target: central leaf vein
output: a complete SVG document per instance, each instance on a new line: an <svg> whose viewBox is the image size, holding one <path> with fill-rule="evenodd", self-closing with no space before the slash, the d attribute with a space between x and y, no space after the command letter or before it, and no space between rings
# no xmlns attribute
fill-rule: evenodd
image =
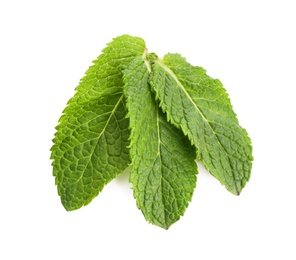
<svg viewBox="0 0 296 260"><path fill-rule="evenodd" d="M77 183L82 179L85 172L85 171L89 165L91 161L98 144L101 138L105 132L107 127L108 126L111 119L114 115L114 114L118 107L121 102L122 102L124 95L122 94L114 107L110 113L110 115L107 120L105 125L104 126L102 130L97 138L95 145L93 145L92 149L88 157L90 157L89 158L81 174L77 180L73 183Z"/></svg>

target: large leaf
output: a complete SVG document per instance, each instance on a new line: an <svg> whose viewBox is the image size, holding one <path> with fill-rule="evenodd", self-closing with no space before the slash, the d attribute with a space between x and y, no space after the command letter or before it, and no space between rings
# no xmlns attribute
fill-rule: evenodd
<svg viewBox="0 0 296 260"><path fill-rule="evenodd" d="M181 131L166 120L166 116L160 109L150 88L148 83L149 71L149 63L140 57L134 59L124 71L125 93L127 99L128 115L130 119L131 135L131 148L130 152L132 161L132 167L130 179L133 185L134 195L137 201L138 206L142 211L147 221L166 229L180 218L184 213L189 201L190 201L196 184L197 167L195 161L195 149Z"/></svg>
<svg viewBox="0 0 296 260"><path fill-rule="evenodd" d="M181 128L198 150L198 157L213 176L214 176L231 192L238 195L244 187L250 176L252 161L252 151L251 142L246 131L239 124L227 94L220 81L213 79L207 75L205 70L200 67L195 67L186 62L186 60L177 54L167 54L163 60L157 58L152 67L150 83L155 92L162 108L167 114L169 121L179 128Z"/></svg>
<svg viewBox="0 0 296 260"><path fill-rule="evenodd" d="M94 61L94 65L88 69L85 76L81 81L73 98L69 100L68 105L59 121L52 148L53 174L56 178L56 182L61 200L66 210L73 210L87 204L103 189L104 185L108 183L126 168L129 162L128 139L129 135L128 122L123 93L122 70L125 65L131 61L134 57L143 55L145 48L145 44L143 40L139 38L124 35L114 39L103 51L103 53Z"/></svg>

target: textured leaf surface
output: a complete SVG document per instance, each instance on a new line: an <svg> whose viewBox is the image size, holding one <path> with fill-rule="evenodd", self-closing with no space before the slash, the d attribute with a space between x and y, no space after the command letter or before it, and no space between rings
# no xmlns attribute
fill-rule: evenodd
<svg viewBox="0 0 296 260"><path fill-rule="evenodd" d="M133 185L134 195L137 201L138 206L142 211L147 221L166 229L180 218L184 213L188 203L191 199L196 182L197 167L195 161L195 149L181 131L166 120L166 117L157 104L148 84L148 71L149 65L143 61L143 58L135 58L124 71L125 93L127 100L128 114L130 118L131 136L131 148L130 152L132 161L132 167L130 179Z"/></svg>
<svg viewBox="0 0 296 260"><path fill-rule="evenodd" d="M87 71L85 76L81 81L73 98L69 100L68 105L59 121L52 148L53 170L53 174L56 178L56 182L61 200L66 210L73 210L89 203L102 189L105 185L125 169L130 161L129 158L128 143L129 131L128 127L129 123L126 117L126 110L123 92L122 71L123 67L133 59L133 57L143 55L145 48L145 44L143 40L139 38L124 35L114 39L103 51L103 52L94 63Z"/></svg>
<svg viewBox="0 0 296 260"><path fill-rule="evenodd" d="M244 187L250 176L252 161L252 151L251 142L246 131L240 126L233 110L227 94L220 81L213 79L207 75L203 68L191 66L184 58L177 54L167 54L163 60L158 59L153 63L150 83L156 94L162 108L167 114L168 118L173 124L182 129L192 142L198 149L198 156L210 173L214 176L231 192L238 195Z"/></svg>

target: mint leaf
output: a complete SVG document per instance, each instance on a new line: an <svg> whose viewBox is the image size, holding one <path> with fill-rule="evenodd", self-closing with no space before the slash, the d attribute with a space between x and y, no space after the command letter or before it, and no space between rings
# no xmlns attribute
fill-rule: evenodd
<svg viewBox="0 0 296 260"><path fill-rule="evenodd" d="M207 75L205 70L200 67L195 67L186 62L184 58L177 54L166 54L163 60L157 58L152 67L150 83L154 90L162 108L167 114L169 121L182 130L189 138L198 150L198 157L213 176L217 178L231 193L238 195L246 184L250 177L252 161L253 160L251 142L246 131L239 124L227 94L220 81L213 79Z"/></svg>
<svg viewBox="0 0 296 260"><path fill-rule="evenodd" d="M53 140L54 144L51 149L51 159L53 159L53 172L61 199L62 203L66 210L73 210L87 204L103 189L104 185L109 182L125 169L130 161L129 156L128 145L129 131L128 127L129 123L126 117L126 111L123 93L122 70L134 57L143 55L145 48L145 42L140 38L124 35L114 39L103 51L103 53L94 61L94 65L88 69L85 76L76 89L76 93L73 98L69 100L68 105L65 109L57 127L57 131Z"/></svg>
<svg viewBox="0 0 296 260"><path fill-rule="evenodd" d="M138 208L141 209L147 221L163 228L167 229L183 215L191 199L196 182L197 167L195 161L195 149L181 131L166 120L166 116L160 109L158 103L150 89L148 82L150 66L148 62L143 60L143 57L135 57L123 72L125 85L124 92L127 99L128 115L130 119L131 136L130 153L132 161L132 167L130 180L133 185L134 195L137 201Z"/></svg>
<svg viewBox="0 0 296 260"><path fill-rule="evenodd" d="M183 215L192 197L196 182L197 169L195 158L201 160L207 169L231 192L238 195L249 180L253 161L251 141L245 129L240 126L227 94L220 81L209 77L203 68L190 65L180 54L166 54L163 60L153 53L148 54L144 41L140 38L127 35L123 35L116 38L106 47L88 70L76 89L76 93L69 101L59 121L51 150L51 156L55 180L62 203L66 210L75 210L89 203L97 196L104 186L131 164L130 180L138 207L148 222L163 228L167 229Z"/></svg>

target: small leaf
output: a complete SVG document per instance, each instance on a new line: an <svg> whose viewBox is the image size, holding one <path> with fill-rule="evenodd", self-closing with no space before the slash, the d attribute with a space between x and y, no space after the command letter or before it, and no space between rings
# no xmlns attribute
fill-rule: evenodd
<svg viewBox="0 0 296 260"><path fill-rule="evenodd" d="M245 129L240 126L233 110L227 94L220 81L213 79L207 75L205 70L200 67L195 67L186 62L186 60L177 54L167 54L163 60L157 58L152 66L150 83L155 92L161 107L167 114L169 121L182 130L189 138L198 150L198 157L213 176L217 178L228 190L234 194L239 194L249 179L253 160L251 142Z"/></svg>
<svg viewBox="0 0 296 260"><path fill-rule="evenodd" d="M128 143L129 131L128 127L129 123L126 114L125 102L123 94L122 69L133 57L143 55L145 48L145 44L143 40L139 38L124 35L114 39L87 71L85 76L81 81L73 98L69 100L68 105L64 111L59 123L53 142L51 158L53 159L53 171L61 200L66 210L73 210L87 204L103 189L104 185L108 183L126 168L130 161L129 156Z"/></svg>
<svg viewBox="0 0 296 260"><path fill-rule="evenodd" d="M130 153L132 161L132 168L130 178L139 209L141 209L147 221L163 228L167 229L183 215L192 197L196 182L197 167L195 161L195 149L181 131L166 120L165 114L161 111L149 86L148 81L150 67L149 62L145 61L140 57L136 57L127 67L124 71L124 92L127 98L128 115L130 119L131 137L131 148Z"/></svg>

